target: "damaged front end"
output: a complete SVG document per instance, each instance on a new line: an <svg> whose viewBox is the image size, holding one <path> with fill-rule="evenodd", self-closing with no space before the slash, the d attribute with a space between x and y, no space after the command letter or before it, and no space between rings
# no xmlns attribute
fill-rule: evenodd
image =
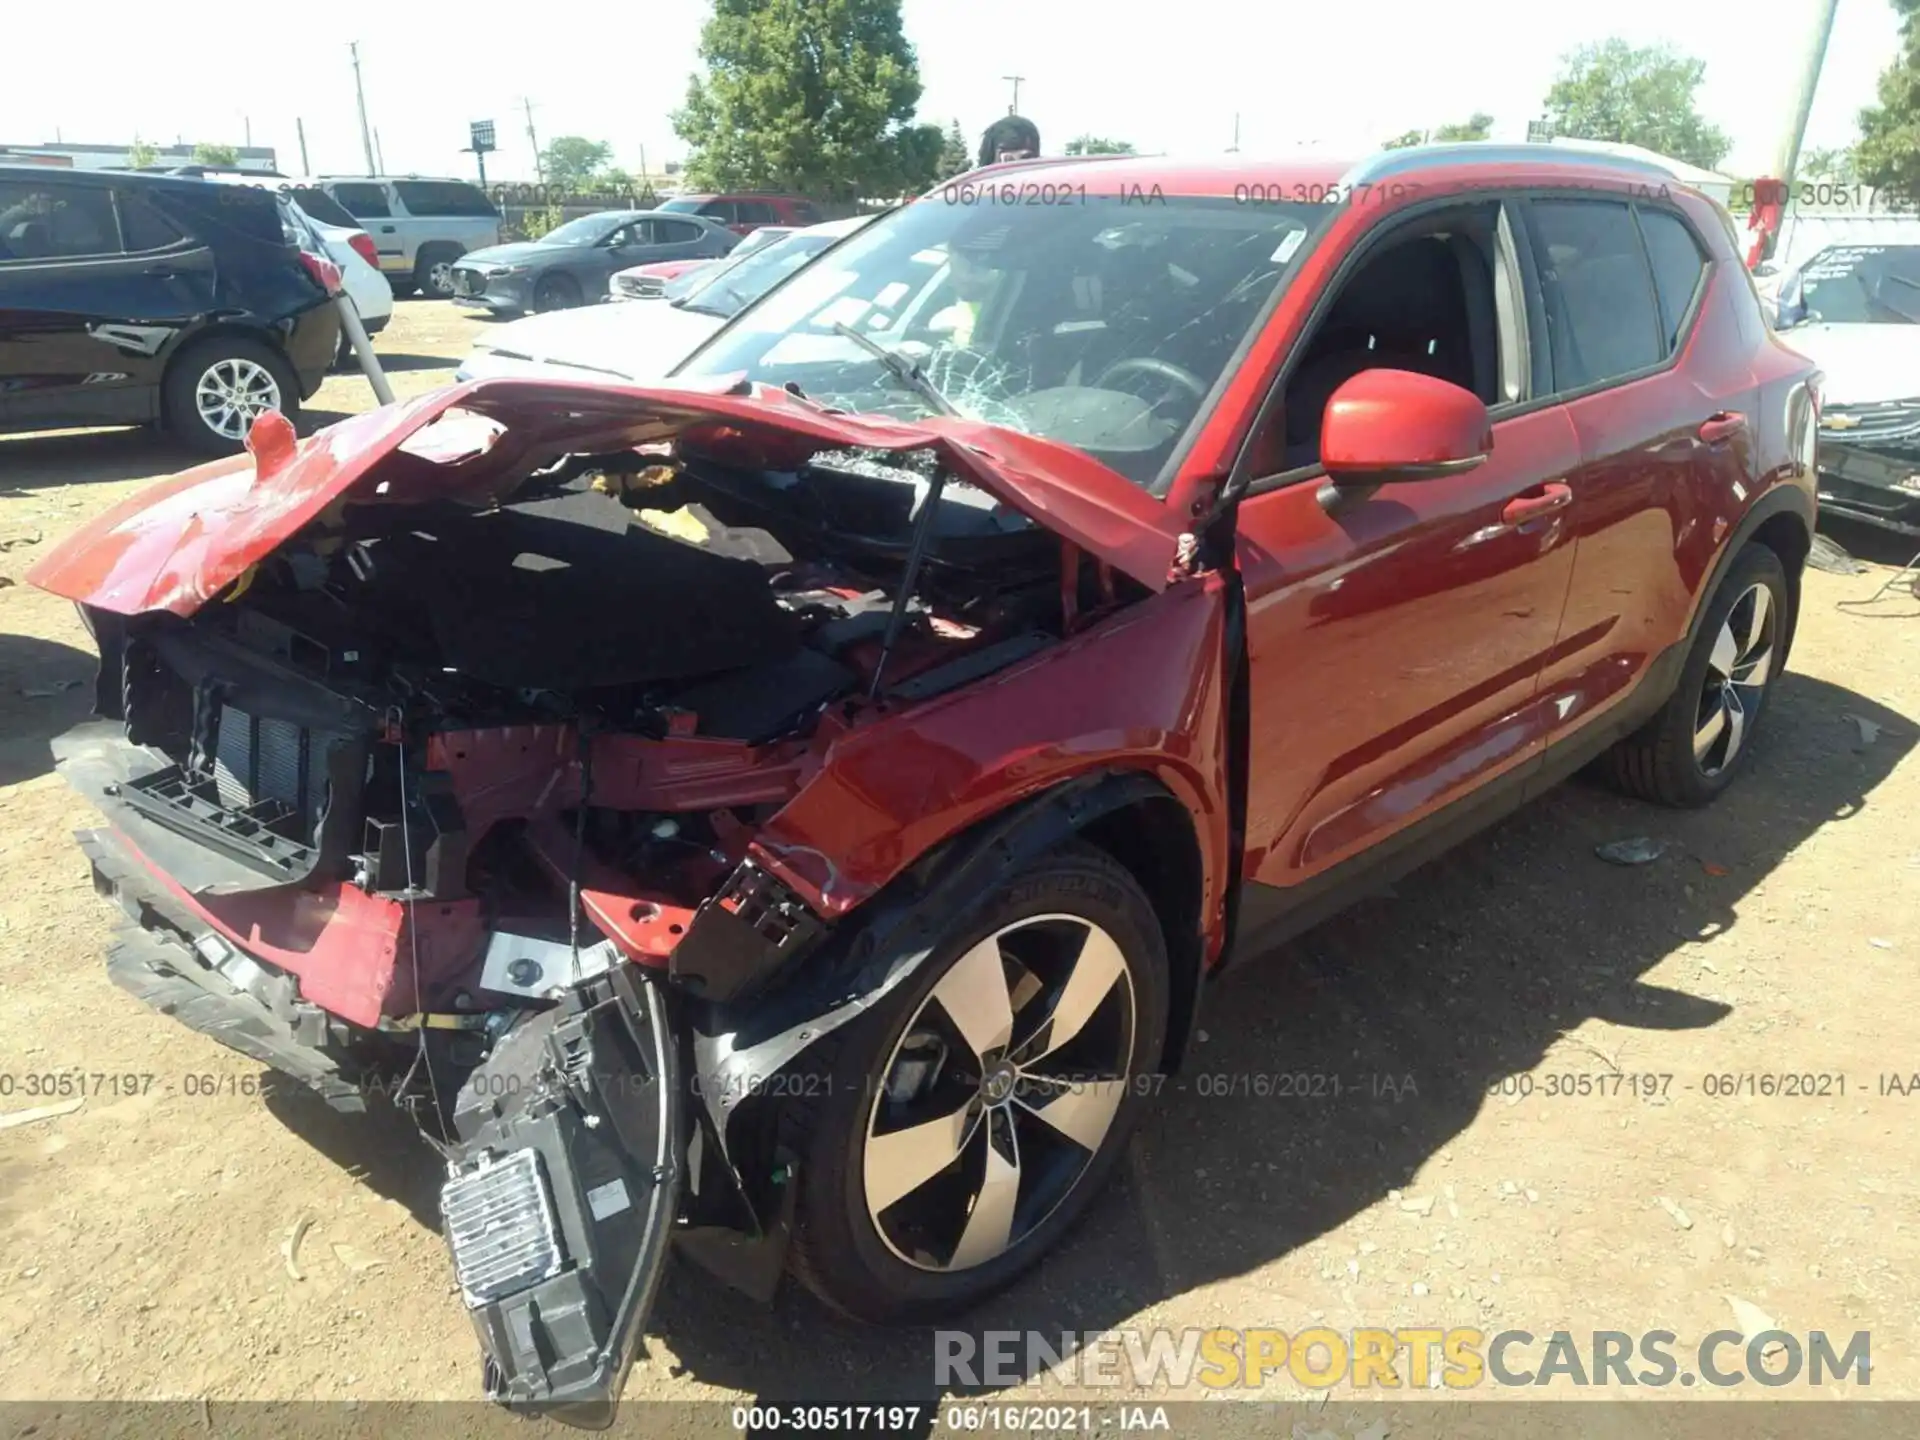
<svg viewBox="0 0 1920 1440"><path fill-rule="evenodd" d="M937 839L1009 802L979 779L1002 763L964 717L935 735L914 728L921 707L1071 650L1073 640L1164 588L1176 544L1135 487L1072 452L968 422L864 423L777 393L648 391L489 380L346 422L297 447L275 416L259 425L245 457L192 471L98 520L46 557L32 580L77 602L102 655L95 719L55 742L59 770L109 821L81 837L99 885L127 914L108 961L116 983L352 1111L381 1091L409 1107L446 1161L445 1228L495 1400L589 1424L610 1419L672 1234L735 1284L770 1292L794 1169L761 1100L774 1077L904 978L898 950L834 942ZM1002 741L1024 786L1038 791L1079 758L1046 737L1090 728L1069 701L1059 718L1023 711ZM1167 686L1127 733L1177 738L1198 704ZM1209 620L1197 609L1135 640L1182 663Z"/></svg>
<svg viewBox="0 0 1920 1440"><path fill-rule="evenodd" d="M1853 405L1827 405L1821 409L1819 439L1819 500L1822 511L1904 535L1920 535L1920 399Z"/></svg>

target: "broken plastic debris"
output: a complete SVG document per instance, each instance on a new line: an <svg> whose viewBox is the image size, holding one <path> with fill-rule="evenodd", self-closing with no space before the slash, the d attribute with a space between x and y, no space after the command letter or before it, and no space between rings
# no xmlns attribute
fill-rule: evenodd
<svg viewBox="0 0 1920 1440"><path fill-rule="evenodd" d="M1666 852L1666 842L1649 837L1641 836L1606 843L1596 847L1595 853L1602 859L1618 865L1627 866L1644 865L1657 859Z"/></svg>
<svg viewBox="0 0 1920 1440"><path fill-rule="evenodd" d="M1883 732L1883 727L1876 722L1864 717L1847 712L1842 718L1852 721L1858 729L1861 745L1872 745Z"/></svg>
<svg viewBox="0 0 1920 1440"><path fill-rule="evenodd" d="M1658 1205L1684 1230L1691 1230L1693 1222L1691 1218L1683 1208L1669 1198L1663 1196L1657 1198Z"/></svg>
<svg viewBox="0 0 1920 1440"><path fill-rule="evenodd" d="M287 1274L295 1281L304 1281L304 1276L297 1264L297 1256L302 1239L313 1223L312 1216L302 1216L290 1229L280 1248Z"/></svg>
<svg viewBox="0 0 1920 1440"><path fill-rule="evenodd" d="M73 1113L80 1109L84 1103L84 1096L67 1101L0 1115L0 1131L27 1125Z"/></svg>

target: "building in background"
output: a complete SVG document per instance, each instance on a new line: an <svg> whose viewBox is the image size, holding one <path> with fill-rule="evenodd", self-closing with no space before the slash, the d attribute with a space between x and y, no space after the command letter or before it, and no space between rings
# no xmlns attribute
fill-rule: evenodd
<svg viewBox="0 0 1920 1440"><path fill-rule="evenodd" d="M64 143L0 144L0 164L40 164L58 167L92 170L122 170L131 168L131 144L76 144ZM238 168L244 171L272 174L278 171L276 151L270 146L234 146ZM157 166L193 164L194 145L151 145Z"/></svg>

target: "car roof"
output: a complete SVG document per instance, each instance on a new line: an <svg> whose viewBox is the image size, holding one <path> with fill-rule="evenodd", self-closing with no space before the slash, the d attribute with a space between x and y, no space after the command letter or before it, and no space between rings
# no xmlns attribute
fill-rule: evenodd
<svg viewBox="0 0 1920 1440"><path fill-rule="evenodd" d="M1135 155L1045 157L1005 162L973 170L945 185L968 184L1017 176L1021 185L1095 188L1104 195L1130 195L1137 190L1187 196L1239 196L1277 192L1278 199L1338 199L1351 188L1400 182L1417 183L1417 177L1468 168L1520 167L1555 177L1685 185L1673 171L1637 158L1546 144L1498 144L1484 141L1413 146L1355 159L1305 152L1267 157L1232 155L1187 158Z"/></svg>

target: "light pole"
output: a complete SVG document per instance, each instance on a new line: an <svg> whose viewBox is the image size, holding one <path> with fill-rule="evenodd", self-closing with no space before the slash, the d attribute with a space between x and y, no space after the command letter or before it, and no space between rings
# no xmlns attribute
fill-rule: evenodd
<svg viewBox="0 0 1920 1440"><path fill-rule="evenodd" d="M1012 86L1012 99L1008 114L1018 113L1019 88L1022 82L1026 77L1019 75L1010 75L1001 77L1006 81L1010 82Z"/></svg>
<svg viewBox="0 0 1920 1440"><path fill-rule="evenodd" d="M361 71L356 42L349 42L355 81L359 122L362 135L364 156L368 174L378 174L372 135L368 119Z"/></svg>

